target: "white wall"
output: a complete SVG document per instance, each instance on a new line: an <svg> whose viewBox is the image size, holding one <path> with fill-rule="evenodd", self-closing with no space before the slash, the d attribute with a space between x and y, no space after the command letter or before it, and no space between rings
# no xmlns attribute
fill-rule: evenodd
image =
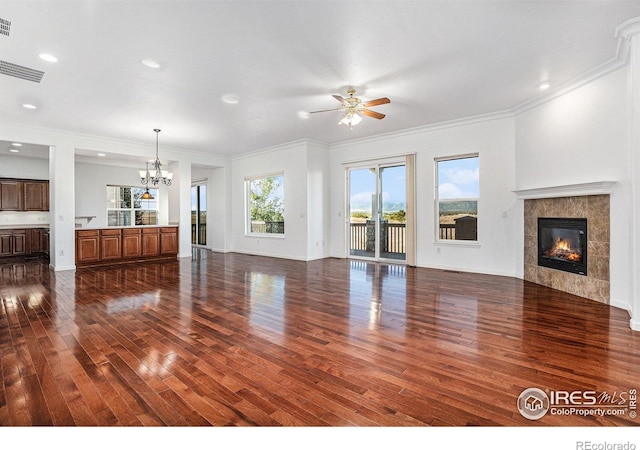
<svg viewBox="0 0 640 450"><path fill-rule="evenodd" d="M518 207L514 193L515 179L513 117L500 115L460 123L456 125L409 130L404 133L336 145L331 148L331 206L330 212L331 256L346 257L345 228L345 163L370 160L416 153L416 262L418 266L514 276L516 272L516 259L513 248L519 228ZM480 154L480 190L478 228L479 245L459 242L436 242L435 194L435 158L466 154L475 152Z"/></svg>
<svg viewBox="0 0 640 450"><path fill-rule="evenodd" d="M559 186L580 183L603 181L617 181L615 189L610 198L611 218L610 276L611 304L629 309L628 279L638 274L629 273L630 247L626 237L630 235L630 204L632 196L629 167L629 119L628 71L625 67L517 116L516 125L516 169L518 189Z"/></svg>
<svg viewBox="0 0 640 450"><path fill-rule="evenodd" d="M308 142L300 141L258 153L233 159L231 167L231 246L233 251L244 253L304 260L308 260L307 243L307 154ZM284 173L284 206L285 234L269 236L246 236L245 231L245 193L244 186L245 178L278 173Z"/></svg>
<svg viewBox="0 0 640 450"><path fill-rule="evenodd" d="M106 185L140 186L140 180L137 169L126 167L81 163L75 162L75 187L76 191L75 202L75 216L96 216L89 223L81 220L82 228L102 228L107 226ZM168 225L168 187L160 185L157 199L159 203L159 225Z"/></svg>
<svg viewBox="0 0 640 450"><path fill-rule="evenodd" d="M330 191L329 180L329 147L318 143L309 143L307 155L307 203L308 207L307 214L307 259L319 259L329 256L329 205Z"/></svg>
<svg viewBox="0 0 640 450"><path fill-rule="evenodd" d="M24 179L49 180L49 160L45 158L36 158L8 155L0 155L0 178L19 178Z"/></svg>

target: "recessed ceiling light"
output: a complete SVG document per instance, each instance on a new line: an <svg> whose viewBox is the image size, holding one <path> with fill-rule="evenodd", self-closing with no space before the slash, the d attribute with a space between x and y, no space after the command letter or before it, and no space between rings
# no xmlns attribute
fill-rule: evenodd
<svg viewBox="0 0 640 450"><path fill-rule="evenodd" d="M39 55L40 59L41 59L48 62L58 62L58 58L53 55L45 53L43 53Z"/></svg>
<svg viewBox="0 0 640 450"><path fill-rule="evenodd" d="M35 105L31 104L23 104L22 106L27 109L37 109L37 107Z"/></svg>
<svg viewBox="0 0 640 450"><path fill-rule="evenodd" d="M161 67L160 63L154 60L150 59L142 59L141 62L144 65L150 68L156 69Z"/></svg>
<svg viewBox="0 0 640 450"><path fill-rule="evenodd" d="M238 104L239 102L239 100L237 96L232 95L228 94L230 95L225 95L222 97L222 101L228 104Z"/></svg>
<svg viewBox="0 0 640 450"><path fill-rule="evenodd" d="M301 111L299 112L298 113L298 117L303 118L301 119L306 119L310 117L310 113L305 111Z"/></svg>
<svg viewBox="0 0 640 450"><path fill-rule="evenodd" d="M14 153L18 153L20 151L17 149L12 148L11 150L10 148L10 152Z"/></svg>
<svg viewBox="0 0 640 450"><path fill-rule="evenodd" d="M104 157L107 155L104 153L98 153L97 156L100 157Z"/></svg>
<svg viewBox="0 0 640 450"><path fill-rule="evenodd" d="M538 88L541 90L545 90L549 88L551 85L549 81L544 81L538 84Z"/></svg>
<svg viewBox="0 0 640 450"><path fill-rule="evenodd" d="M22 145L21 143L17 143L15 142L11 144L12 146L21 147Z"/></svg>

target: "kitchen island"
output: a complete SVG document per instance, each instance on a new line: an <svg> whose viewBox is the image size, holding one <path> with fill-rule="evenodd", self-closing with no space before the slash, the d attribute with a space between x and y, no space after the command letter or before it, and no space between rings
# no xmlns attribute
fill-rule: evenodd
<svg viewBox="0 0 640 450"><path fill-rule="evenodd" d="M132 226L130 227L113 227L76 230L76 267L83 267L110 264L127 263L140 261L176 258L178 253L178 226Z"/></svg>

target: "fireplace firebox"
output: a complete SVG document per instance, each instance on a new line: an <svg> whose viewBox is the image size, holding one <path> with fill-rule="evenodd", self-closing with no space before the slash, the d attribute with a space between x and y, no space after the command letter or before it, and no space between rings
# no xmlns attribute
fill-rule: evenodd
<svg viewBox="0 0 640 450"><path fill-rule="evenodd" d="M587 272L587 219L563 218L542 218L538 219L538 265L541 266L586 276Z"/></svg>

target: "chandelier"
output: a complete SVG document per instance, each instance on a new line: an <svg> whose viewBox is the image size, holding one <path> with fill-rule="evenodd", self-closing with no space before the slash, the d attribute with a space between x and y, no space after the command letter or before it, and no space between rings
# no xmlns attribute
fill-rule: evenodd
<svg viewBox="0 0 640 450"><path fill-rule="evenodd" d="M146 163L146 170L139 170L142 184L148 186L149 184L156 186L161 183L170 186L172 181L173 173L162 169L162 164L159 159L158 152L158 135L161 130L159 129L153 129L156 134L156 157L155 161L151 161L151 168L149 168L149 162Z"/></svg>

